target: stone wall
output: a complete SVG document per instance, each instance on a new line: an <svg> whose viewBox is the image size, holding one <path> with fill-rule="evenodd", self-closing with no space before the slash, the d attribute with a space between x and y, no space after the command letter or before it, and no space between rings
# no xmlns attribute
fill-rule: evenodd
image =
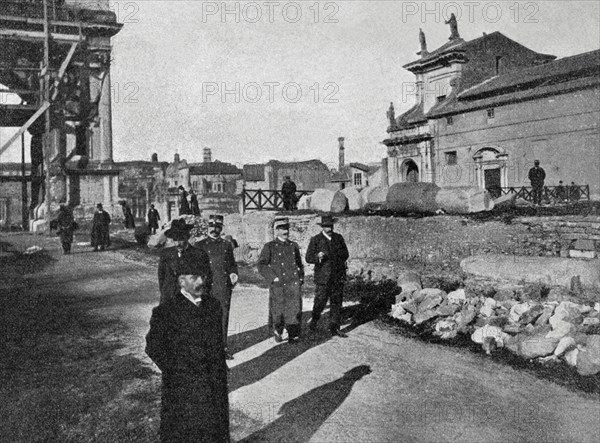
<svg viewBox="0 0 600 443"><path fill-rule="evenodd" d="M535 229L541 230L544 238L544 244L548 251L560 257L583 258L592 259L600 255L600 216L554 216L552 217L524 217L513 220L513 222L520 223Z"/></svg>

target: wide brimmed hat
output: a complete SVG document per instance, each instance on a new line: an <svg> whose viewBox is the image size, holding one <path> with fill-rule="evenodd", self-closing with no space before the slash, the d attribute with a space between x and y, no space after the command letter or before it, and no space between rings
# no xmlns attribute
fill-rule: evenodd
<svg viewBox="0 0 600 443"><path fill-rule="evenodd" d="M187 275L206 276L209 274L210 270L202 261L190 259L184 259L179 262L175 268L175 274L177 277L183 275Z"/></svg>
<svg viewBox="0 0 600 443"><path fill-rule="evenodd" d="M222 227L224 223L224 217L221 215L210 215L209 218L209 226L220 226Z"/></svg>
<svg viewBox="0 0 600 443"><path fill-rule="evenodd" d="M274 228L276 229L278 228L289 229L289 219L286 217L276 217L274 221Z"/></svg>
<svg viewBox="0 0 600 443"><path fill-rule="evenodd" d="M326 227L333 226L336 221L338 220L329 215L325 215L321 217L321 222L317 224L323 227L324 226Z"/></svg>
<svg viewBox="0 0 600 443"><path fill-rule="evenodd" d="M165 232L165 236L175 240L186 239L189 237L191 229L195 226L186 224L185 219L177 219L172 221L170 229Z"/></svg>

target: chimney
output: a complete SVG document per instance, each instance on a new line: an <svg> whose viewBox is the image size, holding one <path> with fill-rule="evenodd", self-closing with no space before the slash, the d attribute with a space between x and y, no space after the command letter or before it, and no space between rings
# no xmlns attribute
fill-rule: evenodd
<svg viewBox="0 0 600 443"><path fill-rule="evenodd" d="M344 150L345 152L344 143L344 137L340 137L338 138L339 146L339 171L341 171L345 164L345 155Z"/></svg>
<svg viewBox="0 0 600 443"><path fill-rule="evenodd" d="M151 157L151 161L154 162L158 162L158 155L157 153L153 153Z"/></svg>
<svg viewBox="0 0 600 443"><path fill-rule="evenodd" d="M206 163L211 163L212 161L211 149L207 147L205 147L203 151L203 162Z"/></svg>

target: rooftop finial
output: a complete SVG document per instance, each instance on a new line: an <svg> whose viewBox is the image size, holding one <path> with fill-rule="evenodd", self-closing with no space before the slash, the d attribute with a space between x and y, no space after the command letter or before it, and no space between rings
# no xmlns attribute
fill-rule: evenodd
<svg viewBox="0 0 600 443"><path fill-rule="evenodd" d="M420 27L419 31L419 35L420 47L421 49L419 53L423 58L428 53L427 48L426 38L424 33L422 29Z"/></svg>
<svg viewBox="0 0 600 443"><path fill-rule="evenodd" d="M452 13L449 20L444 23L450 25L451 34L449 38L449 40L459 39L460 37L458 30L458 26L456 17L455 17L454 13Z"/></svg>

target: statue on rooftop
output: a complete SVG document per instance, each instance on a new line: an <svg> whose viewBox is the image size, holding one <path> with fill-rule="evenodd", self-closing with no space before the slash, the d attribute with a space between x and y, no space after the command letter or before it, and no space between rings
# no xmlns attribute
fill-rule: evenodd
<svg viewBox="0 0 600 443"><path fill-rule="evenodd" d="M427 52L427 47L426 38L424 33L420 27L419 34L419 38L421 51L420 53L421 55L425 55Z"/></svg>
<svg viewBox="0 0 600 443"><path fill-rule="evenodd" d="M393 104L391 101L390 106L387 112L387 117L389 121L390 125L390 126L394 127L396 125L395 116L395 112Z"/></svg>
<svg viewBox="0 0 600 443"><path fill-rule="evenodd" d="M458 30L458 27L457 20L454 13L452 13L450 19L444 23L450 25L451 34L449 38L449 40L459 39L460 37Z"/></svg>

